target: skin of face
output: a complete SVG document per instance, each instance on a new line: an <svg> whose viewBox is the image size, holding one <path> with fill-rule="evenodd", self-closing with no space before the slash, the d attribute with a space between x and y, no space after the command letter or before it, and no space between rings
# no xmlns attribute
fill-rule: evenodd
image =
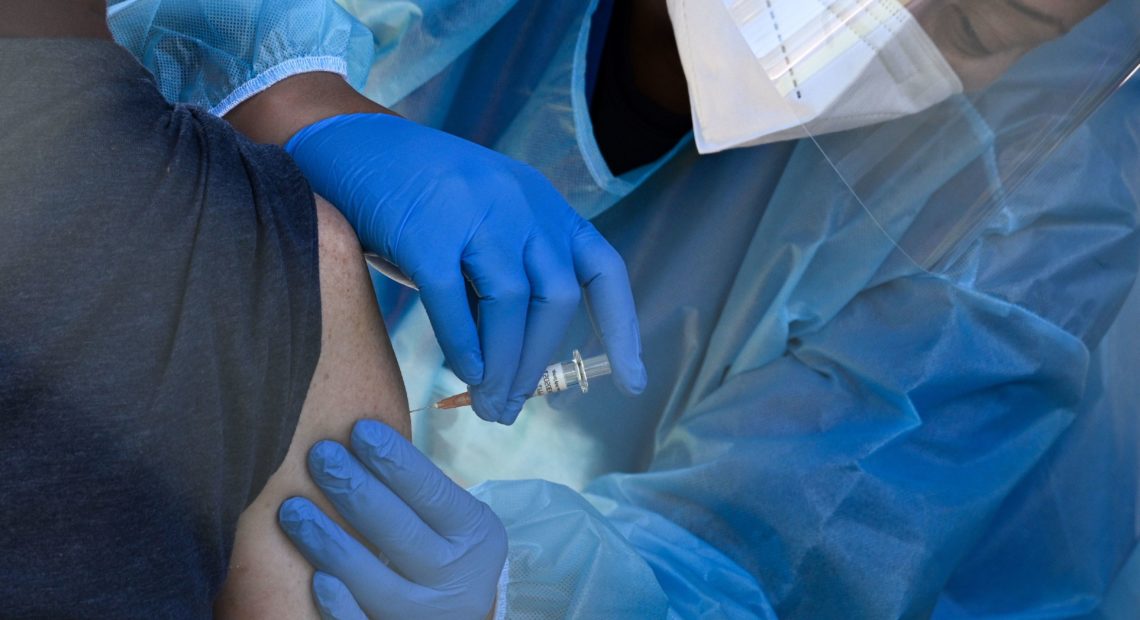
<svg viewBox="0 0 1140 620"><path fill-rule="evenodd" d="M1024 55L1039 46L1062 36L1105 4L1108 0L914 0L907 7L931 38L962 81L967 91L976 91L984 88L997 79Z"/></svg>

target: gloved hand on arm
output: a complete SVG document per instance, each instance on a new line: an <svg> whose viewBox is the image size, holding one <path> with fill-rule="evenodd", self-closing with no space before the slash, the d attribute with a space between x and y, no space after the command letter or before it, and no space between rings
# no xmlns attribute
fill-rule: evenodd
<svg viewBox="0 0 1140 620"><path fill-rule="evenodd" d="M513 424L527 396L533 392L544 368L561 353L557 349L578 306L581 286L586 288L593 315L602 329L618 385L631 393L641 392L645 379L639 355L639 336L633 301L623 260L590 223L581 218L537 171L483 147L389 114L355 114L328 118L302 129L285 145L318 192L339 207L358 232L363 246L398 267L419 289L430 320L451 368L471 389L474 409L483 419ZM469 279L478 298L478 321L472 316L465 288Z"/></svg>
<svg viewBox="0 0 1140 620"><path fill-rule="evenodd" d="M581 218L539 172L489 149L399 117L359 95L336 75L288 78L239 106L227 118L254 139L283 143L317 192L341 210L358 234L364 248L395 266L419 289L427 314L451 369L470 386L475 412L484 419L511 425L526 399L535 389L545 367L566 352L557 350L585 289L592 317L600 330L618 388L630 395L642 392L647 378L640 357L640 336L631 289L623 260L590 223ZM473 316L466 294L469 281L478 299L477 317Z"/></svg>
<svg viewBox="0 0 1140 620"><path fill-rule="evenodd" d="M388 559L387 565L362 543L345 532L309 500L297 497L284 501L279 511L280 526L316 570L312 593L323 618L341 620L372 618L450 618L467 620L485 617L492 610L508 547L504 526L490 508L456 485L400 434L382 423L367 420L356 423L351 436L351 452L336 441L320 441L310 451L308 462L311 477L348 523Z"/></svg>

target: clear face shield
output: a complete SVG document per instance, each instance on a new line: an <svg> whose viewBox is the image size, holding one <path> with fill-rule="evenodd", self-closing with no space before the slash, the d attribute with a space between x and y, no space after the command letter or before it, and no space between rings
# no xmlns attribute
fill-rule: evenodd
<svg viewBox="0 0 1140 620"><path fill-rule="evenodd" d="M886 235L900 254L926 271L952 270L973 239L1008 207L1010 197L1039 176L1044 162L1140 69L1140 0L724 0L725 6L766 77L775 111L757 121L750 134L738 136L737 146L797 138L812 140L870 218L869 226ZM715 135L715 118L698 120Z"/></svg>

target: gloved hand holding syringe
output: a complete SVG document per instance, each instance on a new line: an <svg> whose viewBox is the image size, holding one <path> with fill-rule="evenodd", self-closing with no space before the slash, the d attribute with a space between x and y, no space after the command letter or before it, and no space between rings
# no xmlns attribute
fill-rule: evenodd
<svg viewBox="0 0 1140 620"><path fill-rule="evenodd" d="M538 397L564 391L577 385L584 394L588 391L590 379L611 374L611 369L608 357L604 354L584 359L578 350L573 350L571 360L550 365L546 368L541 377L537 388L530 397ZM427 406L412 410L411 413L432 409L452 409L472 404L469 391L445 398Z"/></svg>

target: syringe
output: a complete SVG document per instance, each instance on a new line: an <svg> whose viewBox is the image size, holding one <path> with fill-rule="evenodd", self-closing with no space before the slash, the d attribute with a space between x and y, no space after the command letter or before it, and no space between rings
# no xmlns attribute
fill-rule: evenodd
<svg viewBox="0 0 1140 620"><path fill-rule="evenodd" d="M565 391L577 385L583 393L588 392L590 379L610 374L611 370L608 358L605 354L583 359L578 350L574 350L570 361L556 363L547 367L541 377L537 388L531 397L545 396L553 393ZM428 406L413 410L410 413L431 409L451 409L471 405L471 397L468 391L438 401Z"/></svg>

